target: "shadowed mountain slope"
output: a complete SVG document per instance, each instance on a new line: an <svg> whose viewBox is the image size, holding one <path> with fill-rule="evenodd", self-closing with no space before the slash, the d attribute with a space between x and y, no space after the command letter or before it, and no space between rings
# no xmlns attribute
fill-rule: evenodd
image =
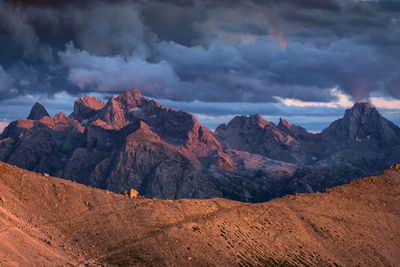
<svg viewBox="0 0 400 267"><path fill-rule="evenodd" d="M45 176L0 163L0 264L5 265L49 265L106 264L118 266L132 265L137 266L256 266L260 265L315 266L395 266L400 264L398 249L400 245L400 165L376 177L355 180L349 184L331 189L324 193L290 196L259 204L241 203L221 199L199 200L181 200L131 199L124 196L59 179Z"/></svg>

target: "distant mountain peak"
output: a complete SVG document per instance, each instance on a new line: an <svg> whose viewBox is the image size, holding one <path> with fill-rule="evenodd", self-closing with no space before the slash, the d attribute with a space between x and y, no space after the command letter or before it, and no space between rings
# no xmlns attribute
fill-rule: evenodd
<svg viewBox="0 0 400 267"><path fill-rule="evenodd" d="M141 104L144 97L142 95L139 89L134 89L126 91L125 91L116 98L116 102L117 100L121 105L122 109L127 110L134 108L140 105Z"/></svg>
<svg viewBox="0 0 400 267"><path fill-rule="evenodd" d="M372 104L368 102L358 102L351 108L346 110L343 118L338 120L333 123L321 133L325 136L335 137L341 137L342 140L345 139L358 142L362 142L362 140L375 141L373 142L384 144L389 144L393 142L397 142L398 137L396 137L400 129L391 122L384 118Z"/></svg>
<svg viewBox="0 0 400 267"><path fill-rule="evenodd" d="M243 121L248 125L256 125L261 128L263 128L267 125L274 126L271 122L266 121L259 113L255 114L252 114L248 116L237 116L238 120Z"/></svg>
<svg viewBox="0 0 400 267"><path fill-rule="evenodd" d="M125 119L124 112L118 100L111 96L104 109L100 117L103 121L110 125L115 129L118 130L122 128L126 125L125 123Z"/></svg>
<svg viewBox="0 0 400 267"><path fill-rule="evenodd" d="M277 127L279 128L283 127L281 128L285 128L290 129L292 126L292 124L288 123L288 121L282 118L281 119L280 117L279 122Z"/></svg>
<svg viewBox="0 0 400 267"><path fill-rule="evenodd" d="M361 110L359 111L364 110L362 111L367 110L373 109L371 110L376 110L376 109L371 103L366 101L361 101L363 102L359 102L355 103L351 109L352 110Z"/></svg>
<svg viewBox="0 0 400 267"><path fill-rule="evenodd" d="M377 120L383 118L379 112L371 103L367 102L357 102L359 103L355 103L353 107L345 111L344 119L349 119L357 121L361 124L364 124L371 119Z"/></svg>
<svg viewBox="0 0 400 267"><path fill-rule="evenodd" d="M96 114L100 109L104 108L106 104L101 100L100 100L95 97L91 96L87 96L83 98L78 98L74 103L74 108L73 113L69 116L81 122L90 118Z"/></svg>
<svg viewBox="0 0 400 267"><path fill-rule="evenodd" d="M37 102L33 105L33 106L31 110L30 114L27 119L32 120L39 120L44 117L49 115L47 111L44 107L44 106Z"/></svg>

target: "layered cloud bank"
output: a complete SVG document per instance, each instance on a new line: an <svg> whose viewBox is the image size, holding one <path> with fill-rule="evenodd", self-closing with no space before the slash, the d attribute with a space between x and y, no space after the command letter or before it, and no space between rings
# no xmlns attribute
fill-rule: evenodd
<svg viewBox="0 0 400 267"><path fill-rule="evenodd" d="M313 104L324 106L343 101L337 97L344 95L351 101L358 101L374 97L382 98L377 103L396 108L397 102L384 103L382 99L400 99L400 65L400 5L398 1L355 1L331 0L327 1L299 0L267 1L198 1L194 0L162 1L99 0L95 1L12 1L0 0L0 101L28 95L41 95L49 98L62 91L73 95L97 92L111 94L138 86L146 96L180 102L196 101L204 103L280 103L309 106ZM332 94L332 88L336 88L336 93Z"/></svg>

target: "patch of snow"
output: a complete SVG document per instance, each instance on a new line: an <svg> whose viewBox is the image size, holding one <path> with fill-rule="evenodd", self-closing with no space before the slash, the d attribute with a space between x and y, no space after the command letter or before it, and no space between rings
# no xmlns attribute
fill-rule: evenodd
<svg viewBox="0 0 400 267"><path fill-rule="evenodd" d="M81 125L86 126L89 120L87 119L83 120L82 119Z"/></svg>
<svg viewBox="0 0 400 267"><path fill-rule="evenodd" d="M132 109L130 109L130 112L137 112L141 111L141 109L137 107L136 107Z"/></svg>
<svg viewBox="0 0 400 267"><path fill-rule="evenodd" d="M361 142L362 141L357 135L356 140L357 142Z"/></svg>
<svg viewBox="0 0 400 267"><path fill-rule="evenodd" d="M367 139L371 139L371 135L369 135L368 134Z"/></svg>
<svg viewBox="0 0 400 267"><path fill-rule="evenodd" d="M317 158L313 156L312 155L312 160L315 161L318 159L319 158Z"/></svg>

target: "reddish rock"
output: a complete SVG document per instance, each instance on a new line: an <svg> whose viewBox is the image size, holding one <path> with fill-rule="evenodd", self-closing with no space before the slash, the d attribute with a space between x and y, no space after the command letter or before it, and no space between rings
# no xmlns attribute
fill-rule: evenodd
<svg viewBox="0 0 400 267"><path fill-rule="evenodd" d="M106 104L102 101L92 96L87 96L83 98L78 98L74 103L74 108L73 113L69 116L72 118L80 122L85 122L85 120L89 120L91 118L100 110L105 107Z"/></svg>

